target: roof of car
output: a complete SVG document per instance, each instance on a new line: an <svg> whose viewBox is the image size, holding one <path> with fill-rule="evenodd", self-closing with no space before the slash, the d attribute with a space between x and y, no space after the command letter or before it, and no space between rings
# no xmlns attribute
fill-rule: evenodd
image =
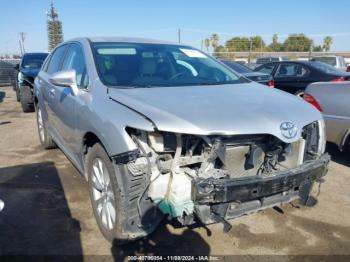
<svg viewBox="0 0 350 262"><path fill-rule="evenodd" d="M127 37L87 37L83 38L79 38L73 39L70 41L75 40L87 39L91 42L111 42L130 43L141 43L160 44L165 44L180 45L177 43L160 40L150 39L145 38Z"/></svg>
<svg viewBox="0 0 350 262"><path fill-rule="evenodd" d="M339 55L317 55L312 57L313 58L326 57L343 57Z"/></svg>
<svg viewBox="0 0 350 262"><path fill-rule="evenodd" d="M266 64L270 64L283 63L281 64L288 63L286 64L291 63L296 63L309 64L313 62L314 61L302 60L289 60L287 61L274 61L266 63Z"/></svg>
<svg viewBox="0 0 350 262"><path fill-rule="evenodd" d="M48 55L48 52L28 52L23 55L23 56L30 55L42 55L43 54Z"/></svg>

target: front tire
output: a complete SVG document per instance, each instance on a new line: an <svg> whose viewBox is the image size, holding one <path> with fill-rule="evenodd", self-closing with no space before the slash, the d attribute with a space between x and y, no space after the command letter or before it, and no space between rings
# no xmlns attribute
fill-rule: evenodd
<svg viewBox="0 0 350 262"><path fill-rule="evenodd" d="M19 102L20 102L20 89L17 85L16 91L15 89L16 95L16 101Z"/></svg>
<svg viewBox="0 0 350 262"><path fill-rule="evenodd" d="M34 106L32 96L33 98L32 91L31 87L27 86L23 86L21 89L20 94L20 101L23 112L27 113L30 112L34 112Z"/></svg>
<svg viewBox="0 0 350 262"><path fill-rule="evenodd" d="M87 165L88 178L90 197L94 215L99 228L104 237L111 242L115 239L124 238L122 228L123 221L126 219L123 207L121 192L118 185L113 165L110 159L102 146L98 142L88 149L88 153L86 157Z"/></svg>
<svg viewBox="0 0 350 262"><path fill-rule="evenodd" d="M97 143L89 147L86 157L86 166L88 178L90 197L95 218L101 232L108 241L118 245L146 236L154 230L162 219L163 215L158 208L153 205L149 199L145 199L145 190L149 181L147 174L132 174L128 169L127 164L121 164L115 165L109 157L101 144ZM101 176L101 170L103 171Z"/></svg>
<svg viewBox="0 0 350 262"><path fill-rule="evenodd" d="M46 124L42 116L42 111L38 104L36 107L37 123L38 130L39 136L39 140L41 144L44 149L50 149L55 148L57 147L51 136L47 131L46 126Z"/></svg>

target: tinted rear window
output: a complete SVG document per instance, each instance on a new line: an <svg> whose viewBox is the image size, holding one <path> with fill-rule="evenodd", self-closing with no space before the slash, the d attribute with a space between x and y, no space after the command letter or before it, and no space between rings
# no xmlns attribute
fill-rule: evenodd
<svg viewBox="0 0 350 262"><path fill-rule="evenodd" d="M323 63L323 62L314 61L310 63L310 65L318 70L328 74L343 75L344 73L344 72L328 64Z"/></svg>
<svg viewBox="0 0 350 262"><path fill-rule="evenodd" d="M311 60L313 61L317 61L328 64L334 66L336 65L336 57L315 57Z"/></svg>
<svg viewBox="0 0 350 262"><path fill-rule="evenodd" d="M37 69L41 68L42 65L44 61L48 54L28 54L30 55L25 55L23 58L21 66L24 68Z"/></svg>

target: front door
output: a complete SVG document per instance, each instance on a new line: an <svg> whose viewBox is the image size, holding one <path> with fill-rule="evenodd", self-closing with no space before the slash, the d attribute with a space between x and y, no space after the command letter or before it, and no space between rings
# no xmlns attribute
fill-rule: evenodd
<svg viewBox="0 0 350 262"><path fill-rule="evenodd" d="M70 87L56 86L56 106L55 110L56 118L55 118L57 129L62 138L68 152L75 161L76 159L76 148L75 148L77 137L76 126L79 113L77 110L77 102L84 89L87 87L87 81L86 66L82 47L77 43L71 43L69 46L62 65L62 71L69 70L75 70L76 74L76 82L77 86L81 91L75 97Z"/></svg>

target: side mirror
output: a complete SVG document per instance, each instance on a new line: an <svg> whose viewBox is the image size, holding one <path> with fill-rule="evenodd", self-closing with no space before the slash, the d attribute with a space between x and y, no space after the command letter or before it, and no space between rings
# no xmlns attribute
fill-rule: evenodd
<svg viewBox="0 0 350 262"><path fill-rule="evenodd" d="M14 69L18 71L19 71L19 64L15 64Z"/></svg>
<svg viewBox="0 0 350 262"><path fill-rule="evenodd" d="M79 90L77 86L76 79L76 71L74 70L63 70L65 71L60 71L52 75L50 79L50 82L54 85L66 87L70 87L74 96L76 96L77 95Z"/></svg>

